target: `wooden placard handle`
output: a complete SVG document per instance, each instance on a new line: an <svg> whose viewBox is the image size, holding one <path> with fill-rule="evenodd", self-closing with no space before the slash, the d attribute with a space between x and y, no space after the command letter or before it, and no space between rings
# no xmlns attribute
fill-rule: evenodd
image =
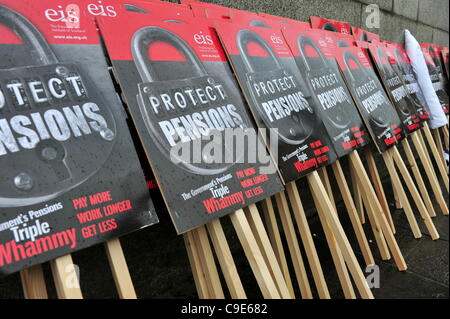
<svg viewBox="0 0 450 319"><path fill-rule="evenodd" d="M430 160L429 159L424 149L418 132L416 130L411 136L414 145L418 153L420 158L429 182L432 188L433 193L438 203L442 213L445 215L449 214L448 208L445 200L442 194L441 188L438 181Z"/></svg>
<svg viewBox="0 0 450 319"><path fill-rule="evenodd" d="M53 276L58 298L63 299L82 299L83 297L81 292L77 270L73 262L72 258L70 254L68 254L50 261Z"/></svg>
<svg viewBox="0 0 450 319"><path fill-rule="evenodd" d="M275 255L283 273L284 278L288 287L290 293L295 299L295 295L289 270L279 229L273 205L270 197L263 199L262 204L263 214L269 238L273 248Z"/></svg>
<svg viewBox="0 0 450 319"><path fill-rule="evenodd" d="M429 213L428 213L420 195L410 175L396 146L395 146L387 151L392 155L394 161L399 169L414 200L421 216L433 240L439 239L439 235L432 220L431 219Z"/></svg>
<svg viewBox="0 0 450 319"><path fill-rule="evenodd" d="M120 298L123 299L137 299L137 297L132 281L126 261L119 239L115 238L106 242L105 247L108 259L114 279L117 290Z"/></svg>
<svg viewBox="0 0 450 319"><path fill-rule="evenodd" d="M258 245L268 268L276 285L281 298L286 299L296 298L291 295L286 283L280 266L277 260L268 236L265 229L261 218L258 210L255 204L252 204L245 208L245 210L247 219L252 230Z"/></svg>
<svg viewBox="0 0 450 319"><path fill-rule="evenodd" d="M326 193L326 191L317 172L313 172L307 175L307 179L314 197L316 197L316 202L319 213L323 214L332 232L341 251L346 264L351 274L361 296L366 299L373 299L373 295L369 287L348 240L331 203Z"/></svg>
<svg viewBox="0 0 450 319"><path fill-rule="evenodd" d="M42 266L43 265L39 264L26 269L20 270L20 275L25 299L48 299L47 289L43 272Z"/></svg>
<svg viewBox="0 0 450 319"><path fill-rule="evenodd" d="M252 269L264 298L271 299L279 299L281 298L276 285L265 262L261 251L254 236L247 219L242 209L240 209L231 214L230 213L230 218Z"/></svg>
<svg viewBox="0 0 450 319"><path fill-rule="evenodd" d="M421 174L418 167L413 153L409 143L407 139L405 139L401 142L409 164L410 168L413 173L414 178L423 200L430 217L434 217L437 216L432 203Z"/></svg>
<svg viewBox="0 0 450 319"><path fill-rule="evenodd" d="M284 192L281 192L275 195L275 199L277 204L280 217L291 257L292 262L296 276L301 295L303 299L312 299L313 297L311 289L299 245L295 230L289 209L289 206Z"/></svg>
<svg viewBox="0 0 450 319"><path fill-rule="evenodd" d="M223 274L230 294L233 299L246 299L247 297L241 281L225 235L219 219L217 219L212 221L206 225L210 237L212 242Z"/></svg>
<svg viewBox="0 0 450 319"><path fill-rule="evenodd" d="M372 185L368 177L361 160L357 152L354 151L349 154L349 159L354 168L361 186L363 194L369 203L373 206L378 218L380 225L382 231L394 259L398 269L402 271L406 270L407 266L404 259L397 242L389 225L377 197Z"/></svg>
<svg viewBox="0 0 450 319"><path fill-rule="evenodd" d="M296 221L301 238L307 257L314 280L316 288L321 299L327 299L331 298L324 276L312 235L308 224L297 186L294 181L286 185L286 189L293 211L294 217Z"/></svg>
<svg viewBox="0 0 450 319"><path fill-rule="evenodd" d="M331 165L339 188L341 193L351 222L360 248L364 258L366 265L374 265L375 263L370 247L360 220L359 215L354 202L347 183L339 160Z"/></svg>
<svg viewBox="0 0 450 319"><path fill-rule="evenodd" d="M206 275L201 262L200 261L200 256L198 252L198 248L195 243L193 231L189 231L183 235L188 256L197 292L200 299L208 299L212 298L207 283Z"/></svg>
<svg viewBox="0 0 450 319"><path fill-rule="evenodd" d="M364 153L369 173L372 179L373 186L382 207L385 215L394 234L396 233L395 225L393 220L387 200L378 170L371 150L369 147L365 147Z"/></svg>
<svg viewBox="0 0 450 319"><path fill-rule="evenodd" d="M423 130L429 146L431 150L440 173L442 179L443 179L447 192L449 192L449 179L447 174L447 170L443 162L435 143L430 131L428 124L425 121L424 124Z"/></svg>

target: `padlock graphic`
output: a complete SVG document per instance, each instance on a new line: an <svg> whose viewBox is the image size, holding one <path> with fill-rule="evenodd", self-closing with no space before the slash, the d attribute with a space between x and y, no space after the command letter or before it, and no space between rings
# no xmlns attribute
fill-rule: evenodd
<svg viewBox="0 0 450 319"><path fill-rule="evenodd" d="M31 205L54 199L86 181L98 171L110 157L116 140L116 124L114 116L93 83L74 63L61 63L39 30L27 19L17 12L0 4L0 23L15 33L26 49L21 52L30 56L21 64L32 64L28 66L16 66L0 69L0 93L1 99L0 116L3 132L0 142L0 207L15 207Z"/></svg>
<svg viewBox="0 0 450 319"><path fill-rule="evenodd" d="M309 102L310 96L306 96L302 91L303 106L293 110L287 116L280 119L272 119L263 108L262 103L262 99L254 89L262 83L270 84L271 80L291 78L298 92L300 85L291 72L283 67L270 46L262 37L252 30L247 29L243 29L238 32L236 40L239 52L246 71L246 78L248 86L259 116L261 117L268 129L275 129L279 138L285 143L292 145L298 145L304 143L313 133L314 127L319 126L316 112ZM248 44L257 44L268 56L263 57L251 56L248 51ZM273 99L285 96L287 92L282 92L272 89L269 98Z"/></svg>
<svg viewBox="0 0 450 319"><path fill-rule="evenodd" d="M360 36L360 41L371 42L372 42L372 40L369 35L369 34L363 31Z"/></svg>
<svg viewBox="0 0 450 319"><path fill-rule="evenodd" d="M323 24L322 29L323 30L334 32L338 32L338 31L335 27L331 22L327 22Z"/></svg>
<svg viewBox="0 0 450 319"><path fill-rule="evenodd" d="M436 77L436 80L433 80L433 83L438 83L435 85L439 85L439 89L438 90L434 89L436 90L436 94L439 100L441 105L446 108L448 108L448 97L445 88L443 84L447 82L445 80L440 69L441 63L440 65L440 60L435 51L431 45L429 45L428 48L428 53L431 60L432 64L429 65L430 72ZM447 104L446 102L447 99Z"/></svg>
<svg viewBox="0 0 450 319"><path fill-rule="evenodd" d="M413 68L407 63L407 58L404 53L397 48L394 53L397 63L402 71L407 77L407 85L413 86L409 92L408 97L410 101L417 110L421 110L422 113L426 104L425 100L421 92L414 74Z"/></svg>
<svg viewBox="0 0 450 319"><path fill-rule="evenodd" d="M385 77L389 87L391 91L393 91L403 86L404 85L399 76L395 71L390 63L389 59L385 52L382 49L378 47L376 50L378 60L381 61L379 65ZM400 101L395 101L397 109L402 113L403 118L411 116L411 112L405 99L401 99ZM396 76L400 82L393 85L394 81L388 81L395 78Z"/></svg>
<svg viewBox="0 0 450 319"><path fill-rule="evenodd" d="M297 44L300 54L300 59L306 72L307 83L311 92L314 92L313 97L315 103L322 111L322 120L326 121L339 131L348 128L351 123L353 116L351 109L345 106L351 105L352 103L346 89L342 86L342 82L340 77L332 67L331 67L321 51L310 37L303 34L297 38ZM332 105L331 99L327 99L323 96L330 92L336 92L336 105ZM325 75L335 83L328 83L326 84L319 82ZM311 48L317 57L312 56L308 56L307 48ZM323 99L317 97L322 95Z"/></svg>
<svg viewBox="0 0 450 319"><path fill-rule="evenodd" d="M372 77L366 69L362 65L358 58L351 52L346 49L343 54L343 59L345 66L348 71L349 79L349 84L353 87L355 91L359 92L359 99L364 100L368 98L378 90L383 91L383 89L379 86L378 79ZM371 123L378 127L383 129L388 128L390 123L388 114L391 113L385 109L391 106L387 100L382 103L374 110L369 114L369 118ZM372 82L375 86L375 90L366 91L358 90L358 87ZM353 69L349 66L351 61L357 65L357 69Z"/></svg>
<svg viewBox="0 0 450 319"><path fill-rule="evenodd" d="M124 7L126 11L139 13L148 14L150 13L146 10L133 4L124 4Z"/></svg>
<svg viewBox="0 0 450 319"><path fill-rule="evenodd" d="M435 50L434 49L430 44L428 47L428 52L430 56L433 61L435 67L439 67L441 65L440 60L440 59L436 54Z"/></svg>
<svg viewBox="0 0 450 319"><path fill-rule="evenodd" d="M137 97L140 111L149 135L158 149L165 157L176 165L191 173L205 175L214 175L226 172L237 162L241 160L242 152L234 152L227 143L223 143L223 138L220 139L221 143L216 146L222 148L222 154L234 154L234 161L215 161L208 152L204 152L204 148L207 144L215 143L216 139L210 140L214 134L223 134L215 130L210 130L192 142L183 140L178 136L173 136L174 145L169 143L166 134L159 123L166 120L170 121L177 114L186 114L200 107L198 97L194 99L186 99L188 104L185 110L179 110L172 112L163 109L156 111L152 102L163 93L173 97L175 92L190 90L195 90L199 88L213 88L222 87L221 93L215 91L215 95L227 94L226 84L215 76L208 74L205 67L191 47L176 34L166 29L155 26L148 26L140 29L135 32L131 41L132 53L136 67L143 82L139 84L139 93ZM163 43L172 47L184 57L184 61L152 61L148 49L153 43ZM195 147L195 142L201 155L201 160L194 160L194 153L188 157L180 155L173 151L175 146L179 146L184 143L190 147ZM240 114L239 118L233 117L234 127L245 131L251 127L246 112L237 108L236 112ZM225 104L227 96L224 101L218 98L214 100L210 99L206 103L201 105L201 112L214 112ZM192 126L198 132L204 124L194 121ZM176 23L180 21L166 21L170 23Z"/></svg>

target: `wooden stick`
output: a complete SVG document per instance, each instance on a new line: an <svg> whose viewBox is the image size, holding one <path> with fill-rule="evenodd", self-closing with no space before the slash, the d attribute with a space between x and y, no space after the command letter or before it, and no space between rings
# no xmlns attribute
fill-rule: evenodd
<svg viewBox="0 0 450 319"><path fill-rule="evenodd" d="M422 131L425 132L425 130L423 127L422 130L416 131L417 136L420 141L422 148L424 151L425 156L428 162L430 167L432 168L432 172L435 180L438 181L439 188L441 188L440 183L439 185L439 180L436 173L433 163L431 159L430 153L433 153L431 152L431 148L425 141L425 139L422 133Z"/></svg>
<svg viewBox="0 0 450 319"><path fill-rule="evenodd" d="M363 202L361 193L358 182L357 183L357 178L352 165L349 165L349 169L351 177L353 193L354 203L357 211L359 215L359 218L362 224L365 224L365 218Z"/></svg>
<svg viewBox="0 0 450 319"><path fill-rule="evenodd" d="M289 290L292 297L295 297L295 295L284 250L274 210L271 199L270 197L263 199L262 203L263 213L266 224L267 230L275 255L283 273L283 275Z"/></svg>
<svg viewBox="0 0 450 319"><path fill-rule="evenodd" d="M26 269L20 270L20 274L24 295L26 299L48 299L48 296L44 276L41 263Z"/></svg>
<svg viewBox="0 0 450 319"><path fill-rule="evenodd" d="M419 170L414 156L412 152L411 148L407 139L402 140L402 145L406 154L409 164L414 176L417 185L420 191L420 195L421 195L425 205L430 217L435 217L436 215L433 204L432 203L421 174Z"/></svg>
<svg viewBox="0 0 450 319"><path fill-rule="evenodd" d="M399 209L403 209L403 206L400 199L399 193L391 179L393 192L395 208L401 210Z"/></svg>
<svg viewBox="0 0 450 319"><path fill-rule="evenodd" d="M427 157L419 136L418 132L414 132L411 136L414 145L421 159L424 169L426 173L431 186L435 197L439 205L441 210L444 215L448 215L449 213L447 205L443 195L433 168L431 163Z"/></svg>
<svg viewBox="0 0 450 319"><path fill-rule="evenodd" d="M324 187L317 172L313 172L307 175L308 182L314 197L316 198L316 202L319 214L326 218L327 223L331 229L333 234L342 253L345 261L361 296L366 299L373 299L373 296L362 271L359 265L355 255L334 210L334 209L327 195Z"/></svg>
<svg viewBox="0 0 450 319"><path fill-rule="evenodd" d="M221 224L219 219L217 219L212 221L206 225L218 259L230 294L233 299L247 299L246 294L243 287L227 241Z"/></svg>
<svg viewBox="0 0 450 319"><path fill-rule="evenodd" d="M445 159L445 155L442 141L440 135L439 129L433 129L432 131L434 136L435 142L441 158L443 164L447 169L447 167ZM448 173L448 168L447 170L447 175Z"/></svg>
<svg viewBox="0 0 450 319"><path fill-rule="evenodd" d="M336 270L344 295L346 299L356 299L356 297L352 284L345 261L340 248L337 242L333 233L333 230L329 224L326 214L323 209L318 203L320 200L313 189L311 189L313 199L316 205L318 214L325 236ZM329 214L336 214L334 211L334 206ZM324 195L328 196L327 194Z"/></svg>
<svg viewBox="0 0 450 319"><path fill-rule="evenodd" d="M197 252L205 275L209 293L212 299L224 299L224 295L220 279L215 262L213 253L212 252L206 230L204 226L200 226L193 230L193 234L194 242L198 249Z"/></svg>
<svg viewBox="0 0 450 319"><path fill-rule="evenodd" d="M284 192L281 192L277 194L276 193L275 197L277 204L280 217L288 245L298 284L300 289L301 295L303 299L311 299L313 298L312 294L300 249L295 231L289 209L288 203L285 196Z"/></svg>
<svg viewBox="0 0 450 319"><path fill-rule="evenodd" d="M68 254L50 261L53 276L58 298L63 299L83 299L79 284L79 280L77 271L70 254Z"/></svg>
<svg viewBox="0 0 450 319"><path fill-rule="evenodd" d="M422 134L423 127L422 130L417 131L413 133L412 135L414 135L414 133L416 133L418 137L419 138L422 145L422 147L425 152L426 157L431 166L433 167L433 164L431 160L431 157L429 153L430 152L428 146L427 148L427 143L426 143L424 138ZM435 174L434 167L433 170L434 173L436 177L437 175Z"/></svg>
<svg viewBox="0 0 450 319"><path fill-rule="evenodd" d="M349 154L349 158L352 164L355 168L355 172L357 173L358 179L361 184L361 189L363 194L375 209L381 228L394 259L398 269L402 271L407 269L405 261L396 241L391 229L390 228L374 190L370 182L361 160L357 152L352 152Z"/></svg>
<svg viewBox="0 0 450 319"><path fill-rule="evenodd" d="M386 241L385 235L383 233L381 226L381 222L374 204L370 200L367 196L363 195L363 201L366 208L367 214L371 228L373 232L376 243L382 260L390 260L391 256L388 245ZM393 230L390 228L391 232ZM357 182L361 183L360 181ZM380 206L381 208L381 203Z"/></svg>
<svg viewBox="0 0 450 319"><path fill-rule="evenodd" d="M274 282L267 266L264 261L264 259L248 222L242 209L240 209L229 215L240 241L260 288L264 298L279 299L280 297L275 282Z"/></svg>
<svg viewBox="0 0 450 319"><path fill-rule="evenodd" d="M394 165L390 152L386 150L382 155L391 178L392 183L394 188L396 188L399 195L399 198L404 208L404 212L414 236L417 239L422 237L422 235L419 227L406 194L402 185L399 177Z"/></svg>
<svg viewBox="0 0 450 319"><path fill-rule="evenodd" d="M136 293L131 278L123 251L119 239L115 238L106 242L105 247L108 259L118 293L121 299L137 299Z"/></svg>
<svg viewBox="0 0 450 319"><path fill-rule="evenodd" d="M257 208L255 204L252 204L245 208L247 218L254 235L271 274L278 289L281 298L285 299L289 299L294 298L290 293L284 278L283 274L275 256L273 249L265 229Z"/></svg>
<svg viewBox="0 0 450 319"><path fill-rule="evenodd" d="M383 233L378 215L378 211L376 210L375 205L371 203L371 199L363 193L362 197L364 205L366 208L367 214L372 231L382 260L387 260L391 259L391 255L385 237ZM359 169L350 159L350 167L352 167L355 172ZM358 177L357 182L362 190L364 185ZM372 185L371 180L365 181L371 185ZM378 202L379 202L378 197L374 194Z"/></svg>
<svg viewBox="0 0 450 319"><path fill-rule="evenodd" d="M390 210L386 197L379 173L372 153L369 147L365 147L365 156L369 171L370 176L371 176L374 188L384 212L385 215L394 234L396 233L396 231L392 216Z"/></svg>
<svg viewBox="0 0 450 319"><path fill-rule="evenodd" d="M394 160L397 165L415 202L421 216L433 240L439 239L439 235L431 218L427 211L425 206L415 185L402 159L396 146L387 151L392 154Z"/></svg>
<svg viewBox="0 0 450 319"><path fill-rule="evenodd" d="M192 271L198 295L200 299L208 299L212 298L209 292L207 283L206 282L206 276L201 264L199 255L195 243L193 231L189 231L183 235Z"/></svg>
<svg viewBox="0 0 450 319"><path fill-rule="evenodd" d="M336 206L336 205L333 192L330 181L328 175L327 169L326 167L322 167L317 170L326 190L330 200L334 207L336 212L338 213Z"/></svg>
<svg viewBox="0 0 450 319"><path fill-rule="evenodd" d="M444 139L444 143L446 150L449 150L449 133L448 126L445 126L440 128L443 134Z"/></svg>
<svg viewBox="0 0 450 319"><path fill-rule="evenodd" d="M330 299L330 296L319 259L314 243L313 239L306 217L297 186L294 181L286 185L287 193L293 210L293 214L296 221L297 225L307 257L314 280L316 288L321 299Z"/></svg>
<svg viewBox="0 0 450 319"><path fill-rule="evenodd" d="M424 127L423 128L429 145L431 149L437 165L440 173L445 185L447 192L449 192L449 179L447 175L447 170L445 166L444 166L433 138L429 129L428 125L425 121L424 123Z"/></svg>
<svg viewBox="0 0 450 319"><path fill-rule="evenodd" d="M354 230L357 238L358 243L364 258L366 265L371 265L375 264L373 256L363 229L354 203L347 183L339 160L332 164L332 168L339 188L343 198L345 204Z"/></svg>

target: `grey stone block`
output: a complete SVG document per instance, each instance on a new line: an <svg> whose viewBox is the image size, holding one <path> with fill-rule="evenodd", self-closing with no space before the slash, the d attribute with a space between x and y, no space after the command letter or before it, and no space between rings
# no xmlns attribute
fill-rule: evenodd
<svg viewBox="0 0 450 319"><path fill-rule="evenodd" d="M433 29L433 33L432 42L433 43L444 46L449 47L449 33L447 32L436 29Z"/></svg>
<svg viewBox="0 0 450 319"><path fill-rule="evenodd" d="M379 34L381 39L398 43L403 43L404 36L403 35L403 29L409 29L414 35L416 32L418 23L409 19L399 16L393 14L389 12L380 11L380 28L367 28L365 22L368 15L365 11L366 6L363 6L362 15L362 27L367 30L374 33Z"/></svg>
<svg viewBox="0 0 450 319"><path fill-rule="evenodd" d="M427 25L426 25L419 23L418 23L416 31L414 34L414 35L419 42L428 42L428 43L433 41L433 28Z"/></svg>
<svg viewBox="0 0 450 319"><path fill-rule="evenodd" d="M419 13L418 18L419 22L430 25L434 27L449 31L449 0L420 0L419 3Z"/></svg>
<svg viewBox="0 0 450 319"><path fill-rule="evenodd" d="M388 11L392 11L393 7L393 0L356 0L367 5L374 4L378 5L380 9Z"/></svg>
<svg viewBox="0 0 450 319"><path fill-rule="evenodd" d="M393 11L396 14L415 20L417 20L418 16L418 12L419 0L394 0Z"/></svg>

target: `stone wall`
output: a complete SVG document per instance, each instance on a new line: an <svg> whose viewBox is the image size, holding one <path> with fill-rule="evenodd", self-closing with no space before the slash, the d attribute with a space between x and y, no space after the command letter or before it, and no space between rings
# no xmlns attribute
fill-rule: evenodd
<svg viewBox="0 0 450 319"><path fill-rule="evenodd" d="M390 41L400 42L402 38L402 29L409 29L417 38L419 42L432 42L440 45L449 46L449 1L445 0L323 0L204 0L202 1L226 6L238 9L271 14L297 19L303 21L309 21L309 17L313 15L348 22L352 25L362 28L380 35L382 39ZM380 11L380 28L368 28L365 21L371 12L366 10L370 4L378 4Z"/></svg>

